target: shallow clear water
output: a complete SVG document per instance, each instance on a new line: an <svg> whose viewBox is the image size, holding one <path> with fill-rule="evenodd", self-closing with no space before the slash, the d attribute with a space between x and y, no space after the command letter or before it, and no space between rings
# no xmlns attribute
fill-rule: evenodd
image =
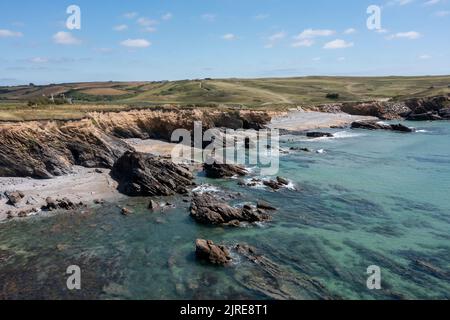
<svg viewBox="0 0 450 320"><path fill-rule="evenodd" d="M235 195L233 204L266 200L279 208L272 222L235 229L197 225L188 215L189 204L181 198L161 199L175 204L177 208L154 214L147 210L148 199L139 198L86 210L82 213L67 213L0 224L0 298L191 299L267 299L274 298L297 299L338 298L351 299L450 298L450 124L446 122L435 123L407 123L424 131L411 134L376 131L333 130L339 138L310 140L297 136L283 137L282 148L287 149L294 146L326 150L324 154L293 152L282 156L280 176L287 177L295 183L297 190L284 190L273 192L263 188L238 187L236 180L211 181L199 176L198 183L209 183ZM226 268L213 267L195 261L193 244L198 237L232 246L238 243L246 243L254 247L268 259L270 268L249 262L242 257L235 256L235 264ZM70 265L80 265L82 272L82 291L72 292L67 290L65 269ZM366 270L371 264L381 267L382 289L371 291L366 288ZM118 205L132 208L136 214L126 217L121 215Z"/></svg>

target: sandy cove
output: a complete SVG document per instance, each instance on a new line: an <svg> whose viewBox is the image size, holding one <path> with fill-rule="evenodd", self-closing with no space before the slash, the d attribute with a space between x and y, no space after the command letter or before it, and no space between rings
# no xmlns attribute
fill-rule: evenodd
<svg viewBox="0 0 450 320"><path fill-rule="evenodd" d="M126 197L117 191L117 182L110 178L110 169L96 169L73 166L71 173L50 179L40 179L9 177L0 177L0 221L6 219L9 211L15 216L22 211L34 208L40 208L45 205L47 198L60 199L66 198L75 203L82 203L88 206L100 201L112 202ZM314 112L299 112L291 112L273 119L269 126L271 128L299 131L328 128L336 126L345 126L357 120L377 119L372 117L353 116L342 113L337 114ZM175 144L152 139L122 139L136 151L161 156L170 156ZM15 206L7 204L8 199L3 195L7 191L21 191L26 196Z"/></svg>

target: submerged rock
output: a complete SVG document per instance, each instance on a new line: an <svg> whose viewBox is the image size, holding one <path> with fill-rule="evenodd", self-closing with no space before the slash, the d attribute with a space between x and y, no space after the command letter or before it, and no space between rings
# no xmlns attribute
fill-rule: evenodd
<svg viewBox="0 0 450 320"><path fill-rule="evenodd" d="M215 162L211 164L204 164L204 170L208 178L218 179L225 178L229 178L235 176L242 176L240 177L247 175L248 173L246 169L238 165L226 164L219 164Z"/></svg>
<svg viewBox="0 0 450 320"><path fill-rule="evenodd" d="M188 188L194 185L192 173L184 166L175 164L168 160L137 152L127 152L115 163L111 172L111 176L119 183L118 190L122 193L129 196L167 196L177 194L187 194Z"/></svg>
<svg viewBox="0 0 450 320"><path fill-rule="evenodd" d="M357 129L378 130L386 130L404 132L414 132L414 129L408 127L401 124L384 124L379 122L373 121L357 121L352 123L351 128L353 129Z"/></svg>
<svg viewBox="0 0 450 320"><path fill-rule="evenodd" d="M211 240L196 239L196 255L197 259L209 262L210 263L216 265L224 266L230 263L232 259L229 252L225 247L220 245L215 245Z"/></svg>
<svg viewBox="0 0 450 320"><path fill-rule="evenodd" d="M278 209L268 203L264 201L258 201L257 203L257 207L258 209L274 211Z"/></svg>
<svg viewBox="0 0 450 320"><path fill-rule="evenodd" d="M241 222L247 222L251 223L256 222L266 221L270 220L270 216L260 209L254 208L250 206L245 206L242 208L235 208L223 201L212 195L207 193L195 194L192 200L190 211L190 215L199 223L217 225L239 226Z"/></svg>

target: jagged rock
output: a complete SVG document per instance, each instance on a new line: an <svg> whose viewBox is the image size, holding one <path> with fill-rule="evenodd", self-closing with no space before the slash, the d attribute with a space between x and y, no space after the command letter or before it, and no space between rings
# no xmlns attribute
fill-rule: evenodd
<svg viewBox="0 0 450 320"><path fill-rule="evenodd" d="M74 210L79 208L83 206L83 203L81 202L77 204L66 198L55 200L53 198L49 197L46 200L46 205L41 208L43 210L50 211L62 209L63 210Z"/></svg>
<svg viewBox="0 0 450 320"><path fill-rule="evenodd" d="M217 225L230 225L235 226L240 224L240 222L247 222L251 223L270 220L270 216L260 210L248 206L244 206L244 208L235 208L223 201L208 193L201 194L195 194L192 200L190 211L190 215L199 223Z"/></svg>
<svg viewBox="0 0 450 320"><path fill-rule="evenodd" d="M16 191L12 192L8 191L4 193L8 200L8 204L16 206L25 196L24 193L20 191Z"/></svg>
<svg viewBox="0 0 450 320"><path fill-rule="evenodd" d="M439 110L439 116L445 119L446 119L450 120L450 108L444 108Z"/></svg>
<svg viewBox="0 0 450 320"><path fill-rule="evenodd" d="M312 152L309 148L293 147L291 147L290 150L293 151L301 151L308 152Z"/></svg>
<svg viewBox="0 0 450 320"><path fill-rule="evenodd" d="M118 190L122 193L129 196L167 196L177 194L187 194L188 188L194 185L192 173L184 166L175 164L167 160L146 154L135 152L127 152L115 163L111 172L111 176L119 183Z"/></svg>
<svg viewBox="0 0 450 320"><path fill-rule="evenodd" d="M211 164L209 164L205 163L203 167L207 177L215 179L228 178L235 176L244 176L248 174L247 170L241 166L229 164L219 164L215 162Z"/></svg>
<svg viewBox="0 0 450 320"><path fill-rule="evenodd" d="M220 245L215 245L211 240L196 239L196 257L200 260L206 261L212 264L217 265L224 266L230 263L232 259L229 252L225 247Z"/></svg>
<svg viewBox="0 0 450 320"><path fill-rule="evenodd" d="M378 130L386 130L404 132L412 132L415 130L413 129L405 126L401 124L385 124L374 121L357 121L352 123L351 128L353 129L357 129Z"/></svg>
<svg viewBox="0 0 450 320"><path fill-rule="evenodd" d="M278 209L268 203L264 201L258 201L257 204L257 208L259 209L273 211L277 210Z"/></svg>
<svg viewBox="0 0 450 320"><path fill-rule="evenodd" d="M312 138L331 137L334 137L333 134L324 132L309 132L306 135L307 137Z"/></svg>
<svg viewBox="0 0 450 320"><path fill-rule="evenodd" d="M157 201L151 200L150 201L150 202L148 206L148 209L152 210L152 211L160 209L160 207L159 203L155 202Z"/></svg>
<svg viewBox="0 0 450 320"><path fill-rule="evenodd" d="M265 186L269 187L274 190L277 190L281 188L280 182L279 184L277 181L273 180L264 180L263 183Z"/></svg>
<svg viewBox="0 0 450 320"><path fill-rule="evenodd" d="M132 212L130 209L129 209L125 207L121 209L121 214L125 216L127 216L133 213Z"/></svg>
<svg viewBox="0 0 450 320"><path fill-rule="evenodd" d="M432 121L443 120L443 118L439 115L437 113L431 112L427 112L425 113L419 113L421 114L412 113L406 116L406 120L411 121Z"/></svg>
<svg viewBox="0 0 450 320"><path fill-rule="evenodd" d="M277 176L277 179L276 177L278 183L282 185L286 185L285 186L289 185L290 182L286 179L279 176Z"/></svg>

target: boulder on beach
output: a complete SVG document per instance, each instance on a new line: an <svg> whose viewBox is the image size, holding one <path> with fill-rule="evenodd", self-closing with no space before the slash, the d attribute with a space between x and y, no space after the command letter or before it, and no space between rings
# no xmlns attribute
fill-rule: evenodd
<svg viewBox="0 0 450 320"><path fill-rule="evenodd" d="M203 167L206 175L209 178L218 179L225 178L229 178L235 176L244 176L248 174L247 170L241 166L237 165L229 164L220 164L216 162L209 164L205 163Z"/></svg>
<svg viewBox="0 0 450 320"><path fill-rule="evenodd" d="M74 210L79 208L83 206L84 205L82 202L78 203L73 202L67 198L59 199L56 200L49 196L46 200L46 205L45 205L40 209L45 211L62 210Z"/></svg>
<svg viewBox="0 0 450 320"><path fill-rule="evenodd" d="M352 123L351 128L354 129L378 130L385 130L403 132L412 132L415 130L401 124L385 124L380 122L372 121L357 121Z"/></svg>
<svg viewBox="0 0 450 320"><path fill-rule="evenodd" d="M17 205L25 196L23 192L19 191L14 191L12 192L8 191L4 193L5 195L8 200L8 204L11 205Z"/></svg>
<svg viewBox="0 0 450 320"><path fill-rule="evenodd" d="M196 255L197 259L209 262L210 263L216 265L224 266L230 263L232 259L228 250L224 246L220 245L215 245L211 240L196 239Z"/></svg>
<svg viewBox="0 0 450 320"><path fill-rule="evenodd" d="M192 173L184 166L175 164L168 160L150 155L136 152L128 152L116 161L111 172L111 176L119 183L118 188L119 192L129 196L167 196L177 194L187 194L189 187L194 185Z"/></svg>
<svg viewBox="0 0 450 320"><path fill-rule="evenodd" d="M202 194L195 194L192 200L190 210L190 214L197 222L205 224L219 225L238 226L242 222L246 222L250 223L270 220L270 216L263 210L246 205L242 208L236 208L231 206L224 201L211 194L204 193Z"/></svg>

